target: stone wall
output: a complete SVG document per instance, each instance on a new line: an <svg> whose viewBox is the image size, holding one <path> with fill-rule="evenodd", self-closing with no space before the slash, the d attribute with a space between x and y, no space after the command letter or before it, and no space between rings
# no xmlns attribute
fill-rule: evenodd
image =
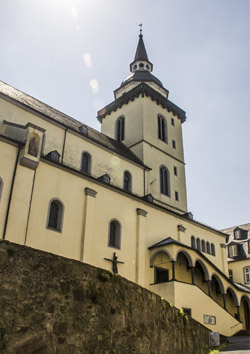
<svg viewBox="0 0 250 354"><path fill-rule="evenodd" d="M8 242L2 241L0 245L0 353L13 354L76 354L80 353L97 354L133 353L138 354L190 354L201 353L201 348L208 344L208 330L192 319L184 315L160 297L141 287L121 277L77 261L71 260Z"/></svg>

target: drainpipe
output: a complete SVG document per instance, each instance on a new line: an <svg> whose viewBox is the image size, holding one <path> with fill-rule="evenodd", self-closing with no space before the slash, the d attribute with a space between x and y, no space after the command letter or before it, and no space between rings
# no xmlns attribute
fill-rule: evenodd
<svg viewBox="0 0 250 354"><path fill-rule="evenodd" d="M24 245L26 245L28 231L29 221L30 216L31 206L33 195L35 181L36 173L36 169L34 172L32 184L31 194L29 203L29 207L27 221L25 234Z"/></svg>
<svg viewBox="0 0 250 354"><path fill-rule="evenodd" d="M6 234L7 226L9 214L13 191L14 185L16 174L18 163L20 153L21 149L21 148L20 144L19 146L16 158L13 174L12 179L10 192L9 197L8 203L6 216L5 221L3 234L2 238L4 241Z"/></svg>
<svg viewBox="0 0 250 354"><path fill-rule="evenodd" d="M64 154L66 139L66 134L68 130L68 128L66 128L64 132L64 138L63 142L62 155L61 162L63 165Z"/></svg>

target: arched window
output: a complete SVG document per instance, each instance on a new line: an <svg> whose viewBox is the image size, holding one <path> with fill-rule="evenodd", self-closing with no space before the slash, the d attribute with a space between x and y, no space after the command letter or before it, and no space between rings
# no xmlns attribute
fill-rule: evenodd
<svg viewBox="0 0 250 354"><path fill-rule="evenodd" d="M124 190L129 191L127 192L131 192L132 187L131 189L132 184L131 177L131 176L130 172L126 171L124 173L124 177L123 186Z"/></svg>
<svg viewBox="0 0 250 354"><path fill-rule="evenodd" d="M215 247L213 243L211 245L211 253L214 257L215 255Z"/></svg>
<svg viewBox="0 0 250 354"><path fill-rule="evenodd" d="M206 242L207 253L210 254L211 254L210 247L210 243L208 242Z"/></svg>
<svg viewBox="0 0 250 354"><path fill-rule="evenodd" d="M63 204L58 200L56 199L52 199L49 204L48 217L47 228L52 229L58 231L62 231L63 216L64 208Z"/></svg>
<svg viewBox="0 0 250 354"><path fill-rule="evenodd" d="M111 247L115 248L120 249L121 245L121 227L120 223L116 220L112 220L110 223L109 228L109 239L108 246Z"/></svg>
<svg viewBox="0 0 250 354"><path fill-rule="evenodd" d="M202 252L206 252L206 244L204 240L203 239L201 243L202 247Z"/></svg>
<svg viewBox="0 0 250 354"><path fill-rule="evenodd" d="M198 237L196 243L197 241L197 250L199 250L200 252L201 248L201 242L199 238Z"/></svg>
<svg viewBox="0 0 250 354"><path fill-rule="evenodd" d="M194 236L191 236L191 247L195 249L196 249L196 241Z"/></svg>
<svg viewBox="0 0 250 354"><path fill-rule="evenodd" d="M3 181L1 177L0 178L0 201L1 203L1 198L3 187Z"/></svg>
<svg viewBox="0 0 250 354"><path fill-rule="evenodd" d="M170 197L170 182L169 171L165 166L161 166L160 169L160 191L161 193Z"/></svg>
<svg viewBox="0 0 250 354"><path fill-rule="evenodd" d="M163 141L167 143L168 142L167 135L167 124L166 120L162 115L158 115L158 138Z"/></svg>
<svg viewBox="0 0 250 354"><path fill-rule="evenodd" d="M125 118L122 116L118 118L116 124L116 140L121 141L125 140L124 139L125 133Z"/></svg>
<svg viewBox="0 0 250 354"><path fill-rule="evenodd" d="M87 174L90 174L91 166L91 157L89 153L85 152L83 154L82 152L81 168L81 172L83 172Z"/></svg>

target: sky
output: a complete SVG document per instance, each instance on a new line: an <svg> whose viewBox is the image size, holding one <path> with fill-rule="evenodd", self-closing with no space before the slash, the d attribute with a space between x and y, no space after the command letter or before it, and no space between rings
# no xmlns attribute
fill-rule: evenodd
<svg viewBox="0 0 250 354"><path fill-rule="evenodd" d="M143 23L143 37L149 59L154 65L153 73L169 91L169 99L187 112L187 120L183 125L184 150L186 166L188 209L194 214L194 219L217 229L221 229L250 222L250 45L250 0L244 0L41 0L0 0L0 80L24 92L90 126L100 131L100 124L96 119L97 111L114 100L113 92L130 73L129 64L133 61L138 41L139 29L138 24Z"/></svg>

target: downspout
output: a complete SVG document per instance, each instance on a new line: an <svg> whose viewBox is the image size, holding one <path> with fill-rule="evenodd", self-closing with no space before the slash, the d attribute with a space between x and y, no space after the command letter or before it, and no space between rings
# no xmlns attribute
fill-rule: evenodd
<svg viewBox="0 0 250 354"><path fill-rule="evenodd" d="M28 230L29 220L30 216L31 206L33 195L34 186L36 174L36 169L34 172L32 186L31 194L30 198L29 207L27 221L25 234L24 245L26 245L27 236Z"/></svg>
<svg viewBox="0 0 250 354"><path fill-rule="evenodd" d="M146 174L146 170L144 167L144 197L146 194L146 184L145 186L146 183L145 178L146 180L145 172Z"/></svg>
<svg viewBox="0 0 250 354"><path fill-rule="evenodd" d="M5 221L3 235L2 239L4 240L6 235L7 226L9 214L11 201L13 192L14 185L16 174L18 162L21 149L21 146L19 145L18 151L17 153L16 160L13 173L10 192L8 203L6 216Z"/></svg>
<svg viewBox="0 0 250 354"><path fill-rule="evenodd" d="M64 154L66 139L66 134L68 130L68 128L66 128L64 132L64 138L63 142L62 155L61 162L63 165Z"/></svg>

